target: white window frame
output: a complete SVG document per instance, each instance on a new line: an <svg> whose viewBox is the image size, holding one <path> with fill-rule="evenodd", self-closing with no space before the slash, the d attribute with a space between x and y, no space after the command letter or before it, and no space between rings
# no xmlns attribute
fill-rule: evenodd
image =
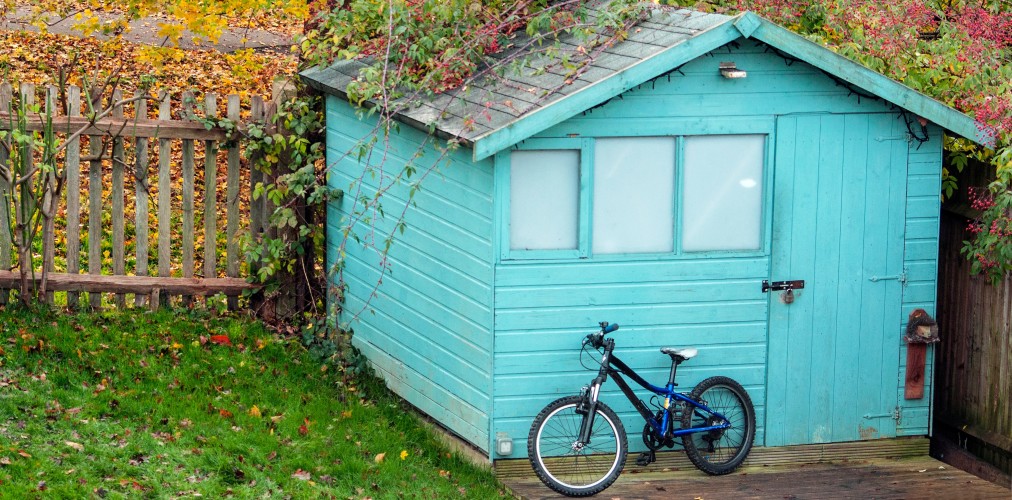
<svg viewBox="0 0 1012 500"><path fill-rule="evenodd" d="M690 119L644 120L635 128L618 130L610 126L593 130L594 136L580 137L574 134L568 137L528 139L507 150L499 152L494 158L496 200L499 204L498 216L499 228L496 245L499 250L499 261L505 263L521 263L533 261L552 261L569 262L579 259L591 259L595 261L639 261L759 256L769 254L772 227L771 204L774 163L774 119L730 118L709 120L705 123ZM675 141L675 176L673 225L673 252L664 252L591 254L591 215L593 211L593 176L594 146L596 137L672 137ZM683 213L684 165L684 137L700 135L766 135L762 171L762 212L760 216L760 249L734 250L683 251L681 218ZM579 220L576 250L510 250L510 191L510 152L517 150L539 150L544 149L580 149L580 169Z"/></svg>

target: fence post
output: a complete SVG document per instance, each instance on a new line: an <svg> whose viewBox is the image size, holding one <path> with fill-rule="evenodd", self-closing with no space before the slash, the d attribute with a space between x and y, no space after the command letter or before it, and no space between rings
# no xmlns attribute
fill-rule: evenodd
<svg viewBox="0 0 1012 500"><path fill-rule="evenodd" d="M66 214L67 240L67 273L72 274L80 274L80 198L81 194L80 175L80 137L78 136L69 141L66 149L65 170L67 189L67 210ZM67 91L67 116L72 117L80 116L81 106L81 89L76 86L68 86ZM70 310L77 310L80 306L80 297L78 292L68 292L67 299Z"/></svg>

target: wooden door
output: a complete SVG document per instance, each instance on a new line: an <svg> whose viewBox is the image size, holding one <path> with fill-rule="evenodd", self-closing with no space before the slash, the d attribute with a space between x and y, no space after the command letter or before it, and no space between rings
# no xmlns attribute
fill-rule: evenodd
<svg viewBox="0 0 1012 500"><path fill-rule="evenodd" d="M791 116L778 118L776 136L771 281L804 280L804 289L793 292L793 303L778 291L770 292L770 312L765 445L769 446L860 440L895 436L903 269L903 249L907 144L902 122L893 114Z"/></svg>

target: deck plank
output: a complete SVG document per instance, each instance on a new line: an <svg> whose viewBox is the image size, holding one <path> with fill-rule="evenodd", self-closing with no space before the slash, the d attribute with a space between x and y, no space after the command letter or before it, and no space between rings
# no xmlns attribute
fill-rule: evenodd
<svg viewBox="0 0 1012 500"><path fill-rule="evenodd" d="M668 497L675 498L786 498L794 499L847 498L897 499L902 498L946 498L1009 499L1012 491L926 456L901 458L879 458L802 465L748 466L731 475L713 477L707 476L691 467L659 468L650 471L625 473L609 488L602 493L607 498L627 499ZM549 499L566 498L551 491L535 478L532 471L528 476L503 478L504 484L521 499Z"/></svg>

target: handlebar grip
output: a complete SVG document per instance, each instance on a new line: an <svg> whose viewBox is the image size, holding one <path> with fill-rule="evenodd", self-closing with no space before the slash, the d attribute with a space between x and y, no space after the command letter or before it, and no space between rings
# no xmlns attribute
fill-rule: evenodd
<svg viewBox="0 0 1012 500"><path fill-rule="evenodd" d="M614 324L610 324L603 328L602 332L605 334L611 333L618 330L620 325L612 323Z"/></svg>

